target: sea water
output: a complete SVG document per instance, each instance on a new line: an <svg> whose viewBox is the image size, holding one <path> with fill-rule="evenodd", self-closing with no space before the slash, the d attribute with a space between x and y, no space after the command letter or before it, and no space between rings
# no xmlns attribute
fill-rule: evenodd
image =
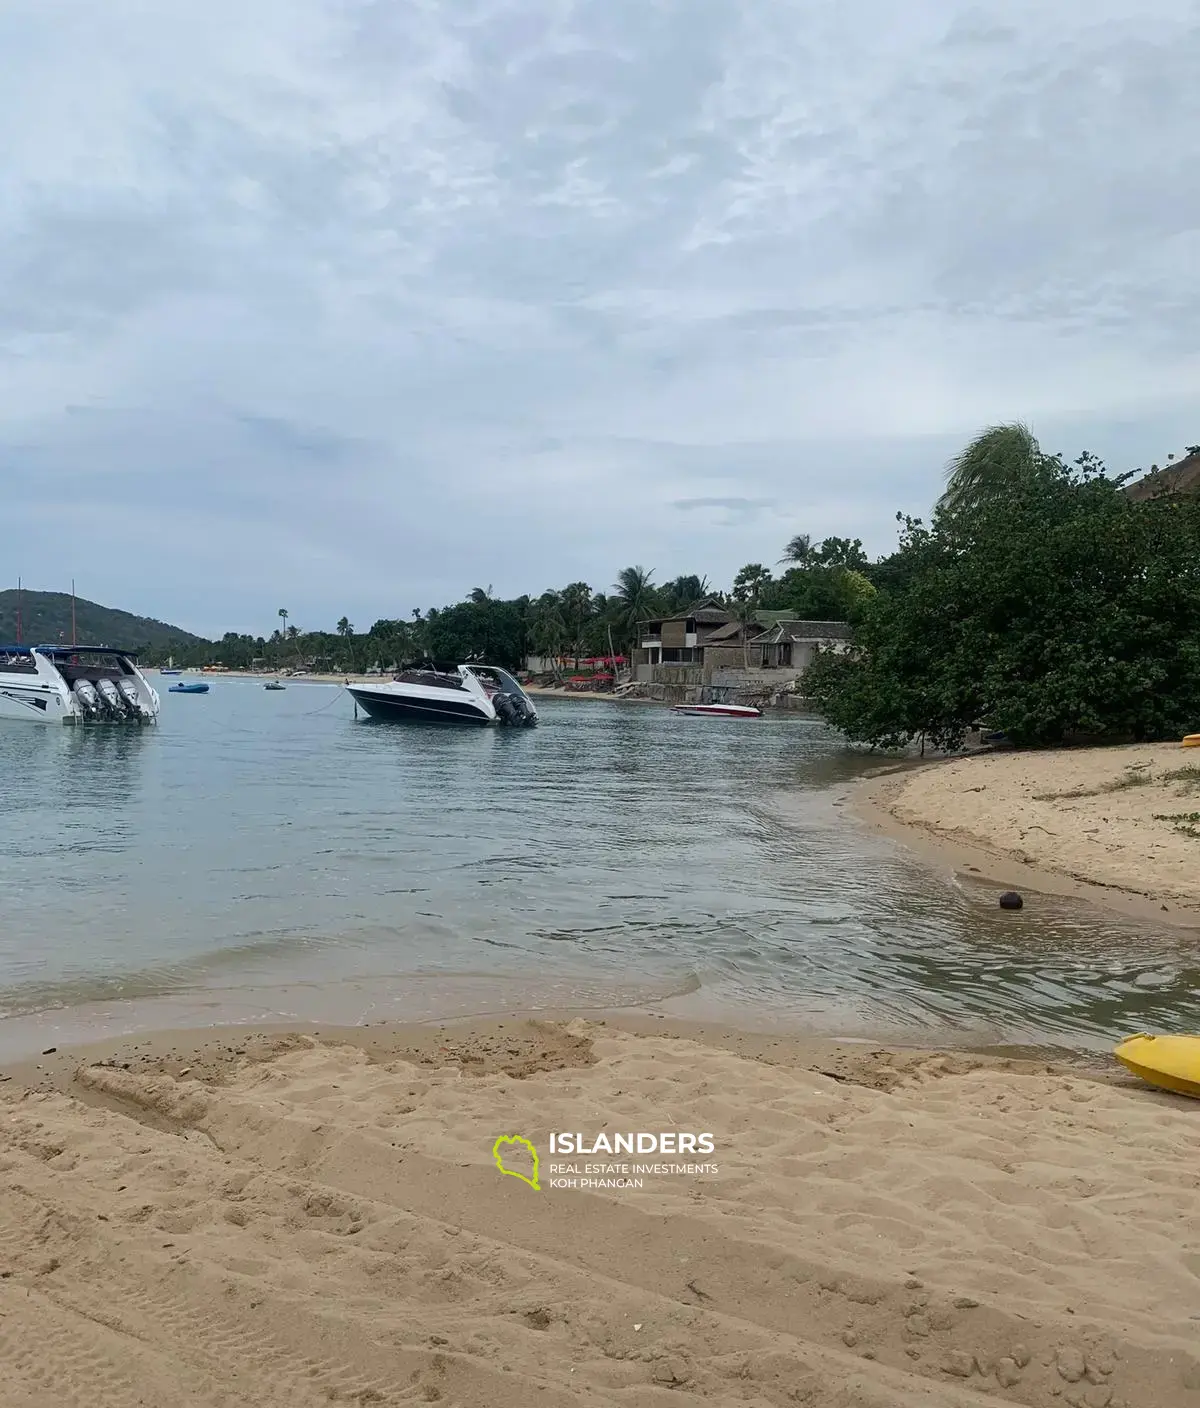
<svg viewBox="0 0 1200 1408"><path fill-rule="evenodd" d="M653 706L540 699L541 726L531 731L378 723L355 718L351 697L337 687L296 683L276 694L249 680L216 680L205 696L166 695L156 728L53 727L15 722L0 727L0 1034L42 1032L235 1020L357 1021L512 1010L589 1010L628 1003L747 1024L897 1040L1105 1045L1131 1029L1187 1023L1198 976L1189 940L1168 927L1142 927L1072 900L1037 896L1018 914L999 912L993 889L965 884L861 826L845 802L854 781L879 761L851 751L818 719L789 715L750 720L683 717Z"/></svg>

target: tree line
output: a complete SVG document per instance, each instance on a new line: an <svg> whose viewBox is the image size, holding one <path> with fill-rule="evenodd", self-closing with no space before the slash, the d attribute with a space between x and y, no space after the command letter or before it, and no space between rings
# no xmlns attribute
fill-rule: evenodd
<svg viewBox="0 0 1200 1408"><path fill-rule="evenodd" d="M806 674L805 691L846 737L873 745L956 748L975 725L994 731L1020 746L1175 738L1200 729L1200 495L1169 493L1134 499L1123 490L1140 471L1111 477L1098 457L1085 452L1072 462L1044 452L1026 426L1002 424L982 433L950 464L946 487L928 522L899 513L899 548L853 613L853 640L847 653L824 652Z"/></svg>
<svg viewBox="0 0 1200 1408"><path fill-rule="evenodd" d="M457 661L481 658L509 668L519 668L530 655L562 660L577 668L585 659L629 654L636 645L638 622L681 613L708 596L726 604L733 615L748 619L759 609L787 610L804 619L844 620L873 589L874 578L887 575L889 558L871 564L859 540L831 537L817 544L802 533L792 538L774 569L755 562L741 568L728 590L716 589L705 575L684 574L657 585L654 572L638 565L621 569L609 590L595 590L585 581L513 599L497 599L490 588L475 587L462 602L394 618L381 618L361 633L344 615L331 631L300 628L285 607L277 611L278 625L268 636L229 632L220 639L170 647L175 663L184 667L220 663L232 669L249 669L256 663L273 670L308 663L312 668L349 673L426 658ZM147 663L161 663L168 651L162 646L146 653Z"/></svg>

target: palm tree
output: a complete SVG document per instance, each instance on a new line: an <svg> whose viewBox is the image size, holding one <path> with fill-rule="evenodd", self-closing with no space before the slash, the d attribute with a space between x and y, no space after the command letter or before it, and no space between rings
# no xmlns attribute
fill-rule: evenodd
<svg viewBox="0 0 1200 1408"><path fill-rule="evenodd" d="M969 509L994 496L1008 495L1032 478L1042 463L1040 445L1026 425L1016 422L990 426L974 438L947 466L946 487L938 502L938 507L951 511Z"/></svg>
<svg viewBox="0 0 1200 1408"><path fill-rule="evenodd" d="M763 591L773 581L770 572L763 564L751 563L740 569L733 583L732 594L735 601L752 601L757 605Z"/></svg>
<svg viewBox="0 0 1200 1408"><path fill-rule="evenodd" d="M579 670L583 638L588 620L592 611L592 594L589 585L584 582L575 582L564 588L560 595L564 622L567 626L568 636L573 652L576 670Z"/></svg>
<svg viewBox="0 0 1200 1408"><path fill-rule="evenodd" d="M345 615L338 622L336 628L337 633L345 639L347 639L354 634L354 628Z"/></svg>
<svg viewBox="0 0 1200 1408"><path fill-rule="evenodd" d="M649 618L654 608L654 589L652 585L652 573L639 565L622 569L614 586L614 592L618 601L618 624L627 642L636 643L639 623Z"/></svg>
<svg viewBox="0 0 1200 1408"><path fill-rule="evenodd" d="M563 618L560 593L548 590L533 604L530 621L531 637L536 652L543 657L553 659L556 663L562 655L567 634L567 628Z"/></svg>
<svg viewBox="0 0 1200 1408"><path fill-rule="evenodd" d="M815 553L811 535L806 533L802 533L791 537L784 550L784 554L780 561L790 563L802 568L812 565Z"/></svg>

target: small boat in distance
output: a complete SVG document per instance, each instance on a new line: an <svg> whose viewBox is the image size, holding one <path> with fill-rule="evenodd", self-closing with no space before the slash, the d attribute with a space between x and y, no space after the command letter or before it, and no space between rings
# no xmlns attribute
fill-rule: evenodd
<svg viewBox="0 0 1200 1408"><path fill-rule="evenodd" d="M179 683L169 686L168 692L174 693L197 694L207 693L210 687L207 682L193 681Z"/></svg>
<svg viewBox="0 0 1200 1408"><path fill-rule="evenodd" d="M376 683L347 685L348 693L374 719L454 723L480 725L535 726L538 719L536 707L512 675L498 667L477 664L444 665L427 662L399 671L391 680Z"/></svg>
<svg viewBox="0 0 1200 1408"><path fill-rule="evenodd" d="M278 680L272 680L264 683L264 689L271 691L281 691L286 689L286 686Z"/></svg>
<svg viewBox="0 0 1200 1408"><path fill-rule="evenodd" d="M182 674L182 670L179 668L173 668L161 667L159 671L160 675L169 676L177 676Z"/></svg>
<svg viewBox="0 0 1200 1408"><path fill-rule="evenodd" d="M672 706L672 712L683 714L703 716L747 718L755 718L763 716L763 710L755 706L732 704L713 704L679 704Z"/></svg>

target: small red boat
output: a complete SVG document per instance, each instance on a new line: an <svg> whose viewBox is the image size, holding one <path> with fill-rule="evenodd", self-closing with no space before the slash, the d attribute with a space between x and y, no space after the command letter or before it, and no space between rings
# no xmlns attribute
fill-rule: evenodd
<svg viewBox="0 0 1200 1408"><path fill-rule="evenodd" d="M731 704L679 704L672 706L672 711L683 714L704 716L750 718L762 717L763 710L754 706Z"/></svg>

